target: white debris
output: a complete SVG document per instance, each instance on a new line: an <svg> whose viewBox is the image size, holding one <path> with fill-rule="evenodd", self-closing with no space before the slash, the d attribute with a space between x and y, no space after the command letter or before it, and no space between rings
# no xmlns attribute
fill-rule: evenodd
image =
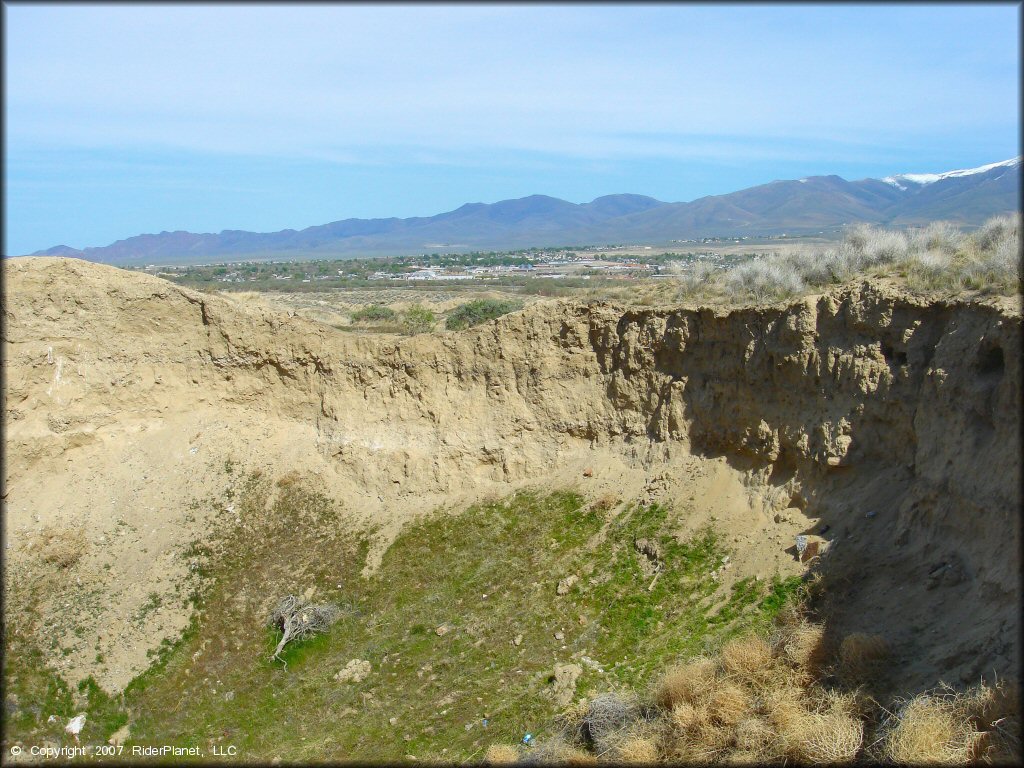
<svg viewBox="0 0 1024 768"><path fill-rule="evenodd" d="M75 737L76 741L86 721L86 713L80 713L70 720L65 727L65 732Z"/></svg>

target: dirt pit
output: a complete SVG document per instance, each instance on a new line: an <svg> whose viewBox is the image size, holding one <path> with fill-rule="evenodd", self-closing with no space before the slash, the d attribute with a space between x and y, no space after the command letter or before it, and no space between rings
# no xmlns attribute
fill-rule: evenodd
<svg viewBox="0 0 1024 768"><path fill-rule="evenodd" d="M890 689L910 695L943 680L963 684L1019 674L1020 310L1009 301L929 301L868 282L784 305L731 309L680 307L635 310L610 305L544 302L469 331L398 338L350 334L261 306L193 292L151 277L72 260L20 259L6 262L5 581L13 605L32 606L34 619L17 628L44 650L45 664L74 686L91 676L107 694L125 690L193 621L192 593L203 586L206 550L217 552L230 525L245 526L244 489L254 476L268 483L266 510L296 481L328 498L341 530L366 542L358 571L370 579L404 530L438 509L450 514L521 491L569 490L608 515L651 504L670 509L671 534L682 543L710 528L729 552L705 577L715 585L705 600L712 614L728 604L738 589L811 573L822 586L819 608L831 633L882 632L895 654Z"/></svg>

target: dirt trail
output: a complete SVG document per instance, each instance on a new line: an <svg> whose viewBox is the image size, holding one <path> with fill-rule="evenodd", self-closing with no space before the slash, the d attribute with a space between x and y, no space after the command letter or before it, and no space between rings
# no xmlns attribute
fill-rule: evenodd
<svg viewBox="0 0 1024 768"><path fill-rule="evenodd" d="M1008 300L927 302L882 284L866 283L772 307L624 309L613 304L542 303L471 331L396 339L349 335L310 321L181 288L160 279L75 260L30 258L4 261L7 299L4 307L6 579L27 567L59 567L63 586L47 597L48 632L71 633L70 651L53 663L72 680L92 674L111 691L122 687L148 665L147 652L188 624L180 592L188 577L187 546L206 534L210 514L232 515L230 495L244 473L257 469L272 477L302 471L358 519L380 530L369 568L398 528L413 515L526 486L576 485L588 494L663 501L679 510L681 530L714 523L737 551L722 587L743 576L799 572L792 543L799 532L827 541L833 630L887 632L902 658L902 688L1018 672L1021 332L1020 308ZM52 565L53 531L80 531L79 556L69 565ZM197 501L223 498L219 512Z"/></svg>

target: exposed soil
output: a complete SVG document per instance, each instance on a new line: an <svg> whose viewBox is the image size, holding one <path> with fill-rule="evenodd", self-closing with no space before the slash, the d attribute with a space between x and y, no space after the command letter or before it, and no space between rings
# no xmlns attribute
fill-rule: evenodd
<svg viewBox="0 0 1024 768"><path fill-rule="evenodd" d="M737 308L679 307L635 310L604 303L542 302L473 330L403 338L354 335L253 302L198 293L152 277L72 259L5 259L5 584L36 568L61 575L44 600L40 631L66 650L51 661L71 682L93 674L105 689L118 691L150 664L147 653L188 625L189 547L210 528L204 498L224 499L222 514L232 514L231 496L244 472L258 470L275 479L301 472L377 537L366 567L372 570L401 526L417 515L525 487L578 487L586 496L656 501L677 510L680 537L711 523L738 553L719 574L723 591L738 578L819 570L830 586L823 606L831 632L882 632L896 650L892 688L909 693L937 683L1019 675L1021 311L1008 299L926 301L879 282L851 285L785 305ZM820 557L800 564L794 542L803 533L819 549Z"/></svg>

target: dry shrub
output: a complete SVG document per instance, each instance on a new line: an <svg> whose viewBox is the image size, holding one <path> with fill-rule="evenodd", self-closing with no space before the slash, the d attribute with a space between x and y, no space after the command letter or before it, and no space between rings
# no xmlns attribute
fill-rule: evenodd
<svg viewBox="0 0 1024 768"><path fill-rule="evenodd" d="M824 626L801 619L797 622L779 629L773 643L780 656L802 673L802 678L806 681L818 678L828 662L828 656L825 640Z"/></svg>
<svg viewBox="0 0 1024 768"><path fill-rule="evenodd" d="M586 723L586 718L589 711L589 704L585 698L569 704L561 713L556 716L556 721L560 726L562 734L575 743L579 743L584 737L584 730Z"/></svg>
<svg viewBox="0 0 1024 768"><path fill-rule="evenodd" d="M777 735L777 742L781 751L787 755L798 756L800 751L800 745L804 740L808 732L808 704L803 690L795 685L783 684L766 691L762 697L762 704L767 722Z"/></svg>
<svg viewBox="0 0 1024 768"><path fill-rule="evenodd" d="M855 760L863 742L864 723L857 718L842 712L813 713L806 721L807 734L800 745L801 759L814 764L825 764L848 763Z"/></svg>
<svg viewBox="0 0 1024 768"><path fill-rule="evenodd" d="M729 681L722 681L711 694L707 707L708 714L717 723L728 726L734 726L744 718L751 708L752 703L750 695L744 687Z"/></svg>
<svg viewBox="0 0 1024 768"><path fill-rule="evenodd" d="M970 760L980 742L980 733L957 710L956 697L939 694L922 694L905 703L885 729L884 754L887 759L904 764L963 764Z"/></svg>
<svg viewBox="0 0 1024 768"><path fill-rule="evenodd" d="M733 736L732 728L715 724L705 716L699 716L689 729L681 732L674 732L666 745L665 751L670 758L683 762L693 762L698 763L711 761L725 754L729 749Z"/></svg>
<svg viewBox="0 0 1024 768"><path fill-rule="evenodd" d="M596 756L586 751L567 743L561 739L556 738L537 747L524 756L524 762L543 764L574 765L593 765L597 763Z"/></svg>
<svg viewBox="0 0 1024 768"><path fill-rule="evenodd" d="M764 757L756 751L750 751L738 749L731 751L723 757L722 762L726 764L735 765L759 765L764 763Z"/></svg>
<svg viewBox="0 0 1024 768"><path fill-rule="evenodd" d="M706 762L722 754L728 747L732 738L732 729L712 721L706 702L696 704L681 702L676 705L665 720L662 735L662 751L668 759L684 762Z"/></svg>
<svg viewBox="0 0 1024 768"><path fill-rule="evenodd" d="M859 633L854 633L844 638L839 649L840 676L845 682L855 684L869 681L878 676L882 670L883 664L889 654L888 643L879 635Z"/></svg>
<svg viewBox="0 0 1024 768"><path fill-rule="evenodd" d="M614 751L625 736L641 717L638 702L634 697L616 693L608 693L597 696L590 703L586 714L580 724L579 740L592 745L599 757Z"/></svg>
<svg viewBox="0 0 1024 768"><path fill-rule="evenodd" d="M627 739L617 747L616 754L617 762L632 764L648 764L658 761L659 753L657 742L653 738L634 736Z"/></svg>
<svg viewBox="0 0 1024 768"><path fill-rule="evenodd" d="M282 476L276 481L276 485L281 488L286 488L294 484L302 478L299 472L295 470L291 470Z"/></svg>
<svg viewBox="0 0 1024 768"><path fill-rule="evenodd" d="M998 682L994 687L980 686L965 693L955 693L948 688L922 694L906 702L882 726L884 759L907 763L959 764L976 761L1007 764L1021 764L1022 755L1019 735L1019 700L1017 687Z"/></svg>
<svg viewBox="0 0 1024 768"><path fill-rule="evenodd" d="M86 552L88 546L84 533L78 528L64 529L53 526L48 526L38 534L38 544L41 549L41 557L43 561L62 569L70 568L77 563Z"/></svg>
<svg viewBox="0 0 1024 768"><path fill-rule="evenodd" d="M701 716L700 711L691 704L687 702L680 702L673 707L669 715L671 726L681 731L685 731L692 728L697 723Z"/></svg>
<svg viewBox="0 0 1024 768"><path fill-rule="evenodd" d="M519 751L517 747L512 745L498 744L493 744L488 747L485 753L483 760L485 764L508 764L515 763L518 759L519 755Z"/></svg>
<svg viewBox="0 0 1024 768"><path fill-rule="evenodd" d="M714 660L706 657L698 657L684 665L673 668L661 678L655 688L654 699L658 706L666 710L671 710L679 704L684 703L693 704L705 698L712 682L715 678L717 665Z"/></svg>
<svg viewBox="0 0 1024 768"><path fill-rule="evenodd" d="M619 502L618 496L610 493L601 496L591 503L592 509L598 512L605 512L614 508Z"/></svg>
<svg viewBox="0 0 1024 768"><path fill-rule="evenodd" d="M1018 684L1001 681L990 687L982 685L965 697L964 708L982 734L976 754L985 761L996 764L1019 765L1024 763L1020 734L1020 692Z"/></svg>
<svg viewBox="0 0 1024 768"><path fill-rule="evenodd" d="M725 672L742 680L755 681L763 680L772 675L774 671L774 667L771 648L767 641L757 636L749 636L731 640L722 648L720 657L722 666Z"/></svg>
<svg viewBox="0 0 1024 768"><path fill-rule="evenodd" d="M777 740L777 734L763 718L753 715L742 720L736 725L735 734L735 743L737 748L742 751L763 757L776 753L775 747Z"/></svg>

